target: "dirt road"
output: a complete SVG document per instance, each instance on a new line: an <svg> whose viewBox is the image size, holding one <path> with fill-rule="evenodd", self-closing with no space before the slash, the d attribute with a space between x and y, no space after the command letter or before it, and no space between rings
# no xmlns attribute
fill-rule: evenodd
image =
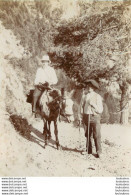
<svg viewBox="0 0 131 195"><path fill-rule="evenodd" d="M62 150L57 150L54 142L55 138L53 128L51 125L52 137L46 149L43 148L44 144L42 132L43 130L43 125L42 121L34 121L30 127L31 132L30 137L23 137L16 132L16 130L8 132L8 137L6 137L7 145L5 141L3 144L4 151L3 156L1 154L1 161L0 172L2 176L67 176L115 176L130 176L131 172L131 166L130 162L131 152L131 146L130 139L131 135L130 126L112 125L102 125L102 144L103 156L101 160L97 158L93 155L86 156L81 154L81 150L85 150L85 141L84 133L82 127L80 133L78 128L72 127L74 125L63 122L59 123L58 127L59 129L59 139L61 146ZM10 139L11 144L8 143ZM93 150L95 152L95 146Z"/></svg>

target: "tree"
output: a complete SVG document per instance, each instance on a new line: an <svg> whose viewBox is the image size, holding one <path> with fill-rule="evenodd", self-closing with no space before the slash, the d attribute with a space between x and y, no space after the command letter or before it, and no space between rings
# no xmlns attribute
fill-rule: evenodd
<svg viewBox="0 0 131 195"><path fill-rule="evenodd" d="M131 76L128 67L128 52L130 41L130 25L131 19L124 16L128 11L128 7L129 3L112 3L110 7L105 6L101 6L103 8L100 8L100 1L92 4L91 12L88 12L88 15L84 13L81 17L74 19L70 21L65 21L59 24L57 29L58 33L54 35L55 50L51 52L54 63L60 68L64 69L66 73L69 77L74 79L78 84L83 84L86 80L91 78L99 81L104 78L110 82L116 82L119 84L121 91L121 99L120 108L122 111L128 100L128 93L127 93L129 85L131 82ZM125 122L122 119L123 112L121 112L121 123ZM94 12L95 9L98 12Z"/></svg>

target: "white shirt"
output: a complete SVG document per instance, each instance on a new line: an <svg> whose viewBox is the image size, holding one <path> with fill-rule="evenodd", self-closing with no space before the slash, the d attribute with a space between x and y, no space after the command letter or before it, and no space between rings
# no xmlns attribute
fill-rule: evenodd
<svg viewBox="0 0 131 195"><path fill-rule="evenodd" d="M82 98L80 106L80 113L83 114L92 114L96 115L102 113L103 111L102 97L98 94L93 91L94 92L89 93Z"/></svg>
<svg viewBox="0 0 131 195"><path fill-rule="evenodd" d="M36 75L34 84L37 85L40 83L45 84L43 83L48 82L50 85L55 84L58 82L58 81L54 68L53 68L49 66L45 66L44 68L38 68Z"/></svg>

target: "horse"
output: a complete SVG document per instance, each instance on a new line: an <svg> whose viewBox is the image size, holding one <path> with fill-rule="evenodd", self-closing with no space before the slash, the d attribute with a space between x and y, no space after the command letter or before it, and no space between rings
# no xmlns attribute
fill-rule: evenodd
<svg viewBox="0 0 131 195"><path fill-rule="evenodd" d="M51 122L54 122L54 132L56 139L56 146L58 150L60 147L58 136L58 129L57 125L58 121L58 118L60 114L60 105L61 95L59 90L55 89L54 89L50 91L45 90L41 96L38 104L39 110L38 114L39 113L44 123L43 132L44 137L45 141L45 144L44 149L47 146L48 142L48 141L51 137L50 126Z"/></svg>

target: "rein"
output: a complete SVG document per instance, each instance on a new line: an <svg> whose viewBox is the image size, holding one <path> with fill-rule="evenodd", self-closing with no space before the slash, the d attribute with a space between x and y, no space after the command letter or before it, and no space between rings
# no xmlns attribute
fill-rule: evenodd
<svg viewBox="0 0 131 195"><path fill-rule="evenodd" d="M57 100L57 98L59 98L59 96L56 97L56 98L53 99L53 101L49 102L49 96L46 90L46 95L48 100L48 103L54 103ZM55 109L55 107L53 105L52 106ZM59 108L58 108L59 109ZM57 110L57 109L56 110Z"/></svg>
<svg viewBox="0 0 131 195"><path fill-rule="evenodd" d="M66 117L66 115L63 113L62 115L60 111L61 110L61 104L62 104L62 101L60 100L59 101L57 99L61 96L57 96L53 99L53 101L50 102L49 100L49 94L47 93L47 90L46 90L46 95L48 100L48 104L50 103L54 103L58 101L58 102L60 106L56 109L54 105L51 105L54 110L56 111L59 110L59 117L60 115L63 116L69 122L68 118ZM57 100L57 101L56 100ZM48 106L48 105L47 106Z"/></svg>

